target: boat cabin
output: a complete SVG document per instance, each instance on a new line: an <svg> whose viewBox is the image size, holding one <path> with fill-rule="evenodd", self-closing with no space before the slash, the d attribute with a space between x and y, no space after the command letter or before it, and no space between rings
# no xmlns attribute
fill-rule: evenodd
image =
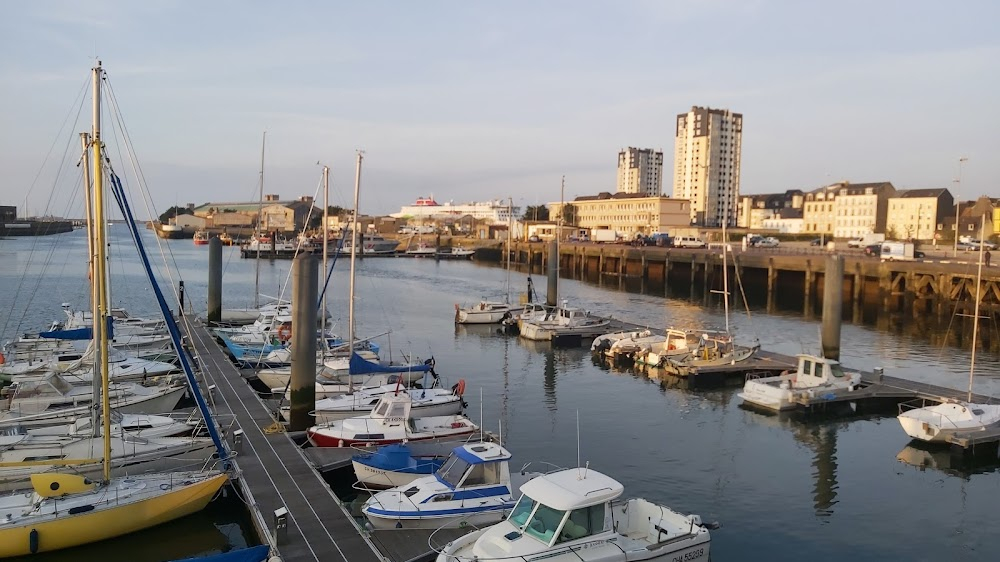
<svg viewBox="0 0 1000 562"><path fill-rule="evenodd" d="M374 420L380 420L385 424L394 423L398 423L406 420L410 420L412 403L411 398L408 393L401 391L399 392L390 392L382 395L372 410L370 417Z"/></svg>
<svg viewBox="0 0 1000 562"><path fill-rule="evenodd" d="M68 395L73 391L74 386L57 374L51 373L47 375L21 379L2 390L2 394L9 397L10 402L26 398L64 396Z"/></svg>
<svg viewBox="0 0 1000 562"><path fill-rule="evenodd" d="M839 361L805 354L797 355L798 362L795 374L795 381L800 384L795 386L814 386L841 381L847 381L853 378L852 374L845 373Z"/></svg>
<svg viewBox="0 0 1000 562"><path fill-rule="evenodd" d="M435 474L437 480L453 491L460 488L487 486L506 486L510 479L507 461L511 458L511 454L497 443L482 442L463 445L455 448L442 466ZM439 495L434 501L444 501ZM451 494L446 494L450 500Z"/></svg>
<svg viewBox="0 0 1000 562"><path fill-rule="evenodd" d="M571 541L611 530L612 524L611 502L621 496L624 490L622 484L603 474L583 468L538 476L521 486L522 495L507 520L517 530L503 537L511 540L523 535L534 539L549 547L559 543Z"/></svg>

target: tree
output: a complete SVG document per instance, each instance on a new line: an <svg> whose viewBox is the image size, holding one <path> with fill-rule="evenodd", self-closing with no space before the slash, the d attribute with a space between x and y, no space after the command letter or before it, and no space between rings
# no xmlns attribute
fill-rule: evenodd
<svg viewBox="0 0 1000 562"><path fill-rule="evenodd" d="M574 205L570 203L567 203L562 206L562 220L565 225L576 225L578 219L577 215L577 211Z"/></svg>
<svg viewBox="0 0 1000 562"><path fill-rule="evenodd" d="M158 221L162 224L167 224L170 218L181 215L194 215L193 210L186 207L173 206L159 216Z"/></svg>
<svg viewBox="0 0 1000 562"><path fill-rule="evenodd" d="M549 210L546 205L539 205L535 206L527 206L523 215L522 218L526 220L539 221L545 221L549 220Z"/></svg>

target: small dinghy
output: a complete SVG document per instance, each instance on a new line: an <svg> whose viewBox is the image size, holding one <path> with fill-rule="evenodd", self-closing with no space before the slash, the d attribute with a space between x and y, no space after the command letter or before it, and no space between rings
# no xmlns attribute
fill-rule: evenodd
<svg viewBox="0 0 1000 562"><path fill-rule="evenodd" d="M383 446L372 452L352 456L352 462L359 487L365 489L385 489L406 485L420 478L434 474L445 462L446 456L441 455L421 456L414 448L415 444L405 444L401 443Z"/></svg>

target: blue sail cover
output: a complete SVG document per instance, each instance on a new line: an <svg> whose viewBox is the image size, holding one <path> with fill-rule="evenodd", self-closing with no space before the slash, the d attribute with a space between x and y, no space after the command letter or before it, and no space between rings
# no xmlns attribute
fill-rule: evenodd
<svg viewBox="0 0 1000 562"><path fill-rule="evenodd" d="M353 351L349 363L349 372L351 375L360 374L385 373L424 372L432 370L433 364L429 361L425 363L417 365L384 365L379 363L366 360Z"/></svg>
<svg viewBox="0 0 1000 562"><path fill-rule="evenodd" d="M39 337L51 339L76 340L88 340L93 339L93 330L89 327L81 328L67 330L58 330L43 332L39 332ZM113 328L113 317L107 317L108 335L108 340L113 339L114 335Z"/></svg>
<svg viewBox="0 0 1000 562"><path fill-rule="evenodd" d="M233 550L228 552L200 557L187 558L173 562L262 562L268 558L269 554L269 546L265 545Z"/></svg>

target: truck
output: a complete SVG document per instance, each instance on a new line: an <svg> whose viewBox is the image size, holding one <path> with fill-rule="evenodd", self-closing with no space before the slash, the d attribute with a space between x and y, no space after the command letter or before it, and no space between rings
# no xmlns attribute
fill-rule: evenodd
<svg viewBox="0 0 1000 562"><path fill-rule="evenodd" d="M622 239L621 235L617 231L608 229L593 229L591 234L591 240L596 243L616 243Z"/></svg>
<svg viewBox="0 0 1000 562"><path fill-rule="evenodd" d="M879 233L868 233L861 237L849 240L847 244L849 248L863 248L870 245L880 243L885 241L885 234Z"/></svg>
<svg viewBox="0 0 1000 562"><path fill-rule="evenodd" d="M881 243L880 259L883 261L892 261L915 260L915 255L914 244L906 242L886 241Z"/></svg>

